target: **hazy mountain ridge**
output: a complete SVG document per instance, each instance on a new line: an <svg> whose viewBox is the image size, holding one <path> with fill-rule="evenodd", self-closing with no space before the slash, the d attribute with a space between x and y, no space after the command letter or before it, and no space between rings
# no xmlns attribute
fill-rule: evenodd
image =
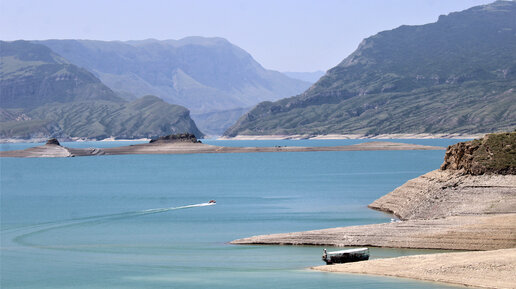
<svg viewBox="0 0 516 289"><path fill-rule="evenodd" d="M438 22L419 26L402 26L393 30L381 32L362 41L357 50L325 74L322 78L303 94L275 102L264 102L244 116L231 128L227 131L225 135L252 134L345 134L418 133L480 133L513 128L516 124L516 45L516 2L499 1L489 5L481 6L439 17Z"/></svg>
<svg viewBox="0 0 516 289"><path fill-rule="evenodd" d="M310 86L309 82L290 78L279 72L265 69L245 51L222 38L187 37L179 40L161 40L151 39L136 41L55 40L35 41L49 47L75 64L92 72L119 95L129 100L145 95L150 94L163 98L167 102L184 106L190 109L197 124L201 129L220 135L228 127L227 123L233 123L241 116L233 113L246 107L251 107L264 100L276 100L302 92ZM233 111L226 115L230 118L223 127L216 128L204 117L197 118L196 116L213 113L224 113L224 111Z"/></svg>
<svg viewBox="0 0 516 289"><path fill-rule="evenodd" d="M198 129L189 116L189 111L183 107L166 103L156 97L149 96L130 102L119 97L91 73L72 64L45 46L25 41L4 42L0 41L1 64L0 69L1 82L0 87L1 96L0 109L0 138L20 138L25 139L47 137L78 137L99 139L113 136L119 138L131 138L152 137L174 133L192 132L201 138L202 134Z"/></svg>
<svg viewBox="0 0 516 289"><path fill-rule="evenodd" d="M284 74L292 78L301 80L313 83L317 82L325 73L324 71L318 70L319 71L307 72L297 72L287 71L281 72Z"/></svg>
<svg viewBox="0 0 516 289"><path fill-rule="evenodd" d="M265 69L245 51L222 38L187 37L179 40L161 40L150 39L139 41L126 41L60 40L36 41L45 45L77 65L91 71L113 90L129 99L148 94L152 94L162 98L167 102L185 106L195 114L201 114L253 106L264 100L276 100L302 92L309 87L310 83L288 77L278 72Z"/></svg>

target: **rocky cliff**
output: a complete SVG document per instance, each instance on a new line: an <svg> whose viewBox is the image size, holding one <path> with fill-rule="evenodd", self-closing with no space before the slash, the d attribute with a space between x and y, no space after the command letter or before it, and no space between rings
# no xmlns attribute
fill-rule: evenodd
<svg viewBox="0 0 516 289"><path fill-rule="evenodd" d="M462 142L448 147L441 170L459 170L471 175L494 174L500 174L505 175L509 174L516 175L516 132L511 133L489 134L481 139L468 142Z"/></svg>
<svg viewBox="0 0 516 289"><path fill-rule="evenodd" d="M194 143L201 143L201 141L197 139L195 135L190 133L185 133L181 134L175 134L164 136L159 137L155 139L150 140L149 144L150 143L173 143L177 142Z"/></svg>

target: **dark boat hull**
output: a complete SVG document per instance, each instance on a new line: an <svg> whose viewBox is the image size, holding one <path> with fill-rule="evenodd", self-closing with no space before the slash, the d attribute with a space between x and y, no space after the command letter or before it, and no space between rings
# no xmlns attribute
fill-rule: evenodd
<svg viewBox="0 0 516 289"><path fill-rule="evenodd" d="M339 254L335 255L323 256L323 261L325 261L327 265L339 263L344 263L361 261L368 260L369 258L369 254L367 253L358 252L354 253L355 252L351 253L347 253Z"/></svg>

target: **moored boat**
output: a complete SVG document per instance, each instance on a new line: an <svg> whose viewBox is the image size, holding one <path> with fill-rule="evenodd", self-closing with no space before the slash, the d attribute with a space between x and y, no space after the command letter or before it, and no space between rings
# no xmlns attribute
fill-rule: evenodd
<svg viewBox="0 0 516 289"><path fill-rule="evenodd" d="M327 252L324 248L322 259L328 265L336 263L343 263L361 261L369 259L369 248L357 248L355 249L351 249L331 252Z"/></svg>

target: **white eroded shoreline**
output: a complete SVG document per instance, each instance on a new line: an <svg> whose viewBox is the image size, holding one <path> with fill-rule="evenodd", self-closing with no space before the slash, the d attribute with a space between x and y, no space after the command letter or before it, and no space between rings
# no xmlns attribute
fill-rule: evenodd
<svg viewBox="0 0 516 289"><path fill-rule="evenodd" d="M470 139L481 138L485 133L475 134L461 134L445 133L437 134L423 133L421 134L383 134L377 135L353 134L338 134L316 135L305 134L293 135L238 135L234 137L230 137L222 136L217 139L220 140L286 140L293 139L291 140L308 139L319 139L321 140L326 139L328 140L333 139L337 140L342 139Z"/></svg>
<svg viewBox="0 0 516 289"><path fill-rule="evenodd" d="M485 133L477 134L458 134L448 133L434 134L424 133L422 134L387 134L373 135L355 134L338 134L316 135L307 134L289 135L239 135L234 137L220 136L207 139L224 140L299 140L303 139L326 140L362 139L473 139L482 137ZM69 138L59 139L63 142L74 142L97 141L123 142L132 141L142 141L149 142L150 138L126 139L118 139L111 137L99 140L95 139L73 137ZM49 137L42 137L40 138L23 139L11 138L0 139L0 143L44 143Z"/></svg>

